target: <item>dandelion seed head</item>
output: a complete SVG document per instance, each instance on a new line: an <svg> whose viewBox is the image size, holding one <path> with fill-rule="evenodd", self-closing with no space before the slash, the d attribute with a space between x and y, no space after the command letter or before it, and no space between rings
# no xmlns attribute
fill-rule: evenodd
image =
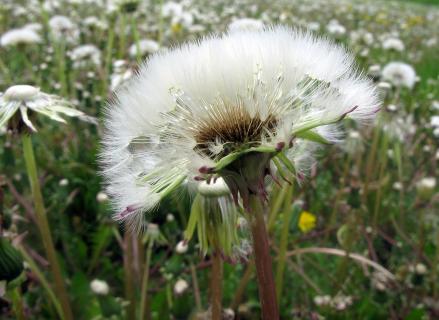
<svg viewBox="0 0 439 320"><path fill-rule="evenodd" d="M198 178L200 174L209 174L221 159L252 148L264 147L280 150L284 149L288 158L296 167L298 176L302 176L305 170L312 166L314 154L320 144L296 137L296 134L309 130L330 142L342 141L343 135L337 121L348 118L366 123L373 119L379 106L376 89L372 82L356 71L352 56L342 48L327 40L318 38L308 33L283 27L275 27L257 31L244 31L209 37L165 52L159 52L152 56L128 82L117 90L114 100L107 107L106 128L101 159L109 191L117 210L124 213L131 204L136 204L136 209L121 218L133 216L152 209L174 186L176 181L189 185L202 183Z"/></svg>
<svg viewBox="0 0 439 320"><path fill-rule="evenodd" d="M384 80L388 81L396 87L406 87L412 89L416 82L416 73L412 66L408 64L401 62L391 62L385 66L382 71L382 76Z"/></svg>
<svg viewBox="0 0 439 320"><path fill-rule="evenodd" d="M0 41L0 45L3 47L9 47L21 44L37 44L41 42L41 38L38 33L30 28L23 27L25 28L13 29L6 32L1 36Z"/></svg>
<svg viewBox="0 0 439 320"><path fill-rule="evenodd" d="M3 95L0 95L0 128L11 120L17 112L20 112L20 118L23 123L33 131L37 131L32 122L29 116L28 111L39 113L48 117L53 120L64 123L66 122L61 115L72 117L77 117L82 120L96 124L96 119L86 115L82 112L71 107L70 103L60 97L41 92L39 88L28 85L16 85L8 88Z"/></svg>

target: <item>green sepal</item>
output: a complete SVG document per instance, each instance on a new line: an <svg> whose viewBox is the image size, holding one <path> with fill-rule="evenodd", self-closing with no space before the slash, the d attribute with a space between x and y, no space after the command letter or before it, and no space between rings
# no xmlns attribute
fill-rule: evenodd
<svg viewBox="0 0 439 320"><path fill-rule="evenodd" d="M219 160L216 164L213 171L217 172L223 169L243 155L253 152L266 153L277 153L278 151L275 147L267 146L260 146L256 147L253 147L243 150L231 153L224 157Z"/></svg>
<svg viewBox="0 0 439 320"><path fill-rule="evenodd" d="M197 225L201 211L200 203L200 199L201 195L197 194L192 204L189 220L185 231L184 232L184 236L185 240L189 241L192 237Z"/></svg>
<svg viewBox="0 0 439 320"><path fill-rule="evenodd" d="M284 165L291 173L296 174L296 171L294 165L283 152L279 152L276 156Z"/></svg>
<svg viewBox="0 0 439 320"><path fill-rule="evenodd" d="M332 143L316 132L312 130L309 130L301 132L295 135L299 138L300 138L314 142L315 142L328 145Z"/></svg>

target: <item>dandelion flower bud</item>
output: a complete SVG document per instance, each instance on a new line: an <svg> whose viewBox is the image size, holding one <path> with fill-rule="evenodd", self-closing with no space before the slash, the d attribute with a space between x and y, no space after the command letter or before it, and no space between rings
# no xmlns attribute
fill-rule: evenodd
<svg viewBox="0 0 439 320"><path fill-rule="evenodd" d="M68 185L69 184L69 180L64 178L63 180L62 178L59 182L59 186L62 186L63 187Z"/></svg>
<svg viewBox="0 0 439 320"><path fill-rule="evenodd" d="M179 279L174 285L174 292L177 296L181 295L187 290L189 286L186 280L183 279Z"/></svg>
<svg viewBox="0 0 439 320"><path fill-rule="evenodd" d="M176 246L175 249L175 251L179 254L183 254L187 252L188 248L188 246L187 241L179 241Z"/></svg>
<svg viewBox="0 0 439 320"><path fill-rule="evenodd" d="M415 272L420 275L425 275L427 272L427 268L424 264L420 263L416 264L415 268Z"/></svg>
<svg viewBox="0 0 439 320"><path fill-rule="evenodd" d="M102 203L108 201L108 195L104 192L100 191L96 196L96 200L100 203Z"/></svg>
<svg viewBox="0 0 439 320"><path fill-rule="evenodd" d="M436 185L436 179L433 177L426 177L417 182L416 186L418 195L424 200L429 200L429 198L433 195Z"/></svg>
<svg viewBox="0 0 439 320"><path fill-rule="evenodd" d="M230 190L223 178L218 178L217 180L210 183L208 183L204 181L199 184L198 189L199 193L204 196L209 197L218 197L225 196L230 194Z"/></svg>
<svg viewBox="0 0 439 320"><path fill-rule="evenodd" d="M95 279L90 283L90 287L93 292L98 295L107 295L109 292L109 287L106 281Z"/></svg>
<svg viewBox="0 0 439 320"><path fill-rule="evenodd" d="M223 310L223 314L222 316L224 320L234 320L235 318L235 313L232 308L228 308Z"/></svg>
<svg viewBox="0 0 439 320"><path fill-rule="evenodd" d="M157 238L158 237L160 233L159 226L157 224L153 223L148 223L146 231L146 234L153 238Z"/></svg>

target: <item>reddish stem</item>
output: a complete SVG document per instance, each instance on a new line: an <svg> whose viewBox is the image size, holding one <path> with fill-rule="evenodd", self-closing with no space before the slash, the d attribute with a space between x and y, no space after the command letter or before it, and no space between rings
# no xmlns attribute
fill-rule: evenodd
<svg viewBox="0 0 439 320"><path fill-rule="evenodd" d="M279 319L279 313L272 267L272 261L270 253L268 233L267 232L263 215L264 209L262 202L259 196L255 195L250 195L249 208L248 210L251 216L251 229L253 241L253 247L258 284L259 294L262 312L262 319L267 320L274 320Z"/></svg>

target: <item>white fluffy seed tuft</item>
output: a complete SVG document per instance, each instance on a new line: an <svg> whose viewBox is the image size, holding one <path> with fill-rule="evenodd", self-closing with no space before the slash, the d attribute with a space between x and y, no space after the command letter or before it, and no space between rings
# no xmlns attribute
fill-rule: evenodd
<svg viewBox="0 0 439 320"><path fill-rule="evenodd" d="M199 41L189 43L169 51L159 52L149 58L141 67L138 74L116 92L116 98L109 105L106 111L106 128L101 159L108 187L108 194L112 197L118 220L123 220L136 229L142 228L143 213L152 210L177 182L196 184L200 168L210 168L232 148L238 148L243 144L259 144L270 148L293 138L294 133L324 125L314 131L332 143L341 141L340 125L333 123L345 117L362 122L372 120L379 109L376 88L371 81L356 71L352 56L341 47L328 40L319 38L309 33L283 27L275 27L257 31L232 32L219 36L211 36ZM293 147L286 154L297 167L298 174L311 167L314 152L317 148L316 144L296 138Z"/></svg>

